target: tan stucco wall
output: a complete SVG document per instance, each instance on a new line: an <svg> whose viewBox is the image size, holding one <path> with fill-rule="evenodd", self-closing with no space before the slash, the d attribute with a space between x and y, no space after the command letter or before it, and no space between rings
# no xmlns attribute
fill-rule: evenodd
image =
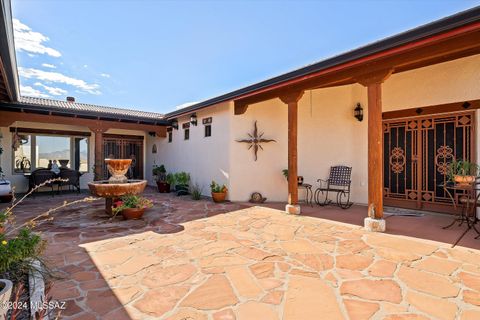
<svg viewBox="0 0 480 320"><path fill-rule="evenodd" d="M208 195L210 194L209 184L213 180L230 187L229 138L229 128L231 119L229 103L224 103L201 110L197 112L198 126L190 126L190 140L184 140L184 131L182 128L182 124L190 120L190 114L178 118L179 126L179 130L173 130L173 142L168 144L168 138L147 138L147 165L146 163L147 176L149 183L153 185L153 180L151 172L153 165L159 165L164 164L168 172L174 172L185 171L190 173L192 183L198 183L203 189L203 194ZM212 137L204 137L204 126L201 119L212 116ZM152 144L157 143L158 154L152 154Z"/></svg>

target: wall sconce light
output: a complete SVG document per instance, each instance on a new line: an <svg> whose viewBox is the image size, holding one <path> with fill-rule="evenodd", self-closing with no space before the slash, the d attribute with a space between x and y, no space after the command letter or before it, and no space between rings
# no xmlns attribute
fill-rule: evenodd
<svg viewBox="0 0 480 320"><path fill-rule="evenodd" d="M197 126L197 117L196 113L193 113L190 117L190 122L193 126Z"/></svg>
<svg viewBox="0 0 480 320"><path fill-rule="evenodd" d="M173 128L177 130L178 130L178 121L177 119L173 119L171 122L172 129Z"/></svg>
<svg viewBox="0 0 480 320"><path fill-rule="evenodd" d="M354 110L354 116L357 120L361 122L363 119L363 109L360 103L357 103L356 108Z"/></svg>

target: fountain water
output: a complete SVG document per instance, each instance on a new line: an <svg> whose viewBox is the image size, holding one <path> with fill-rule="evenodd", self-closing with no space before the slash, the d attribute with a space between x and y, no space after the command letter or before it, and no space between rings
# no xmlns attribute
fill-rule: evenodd
<svg viewBox="0 0 480 320"><path fill-rule="evenodd" d="M107 168L111 176L108 180L93 181L88 184L91 193L96 196L106 198L106 205L105 209L107 213L111 214L112 212L113 199L120 197L127 194L139 194L143 192L147 184L147 180L139 180L129 179L125 176L131 164L132 160L130 159L105 159L105 163L107 164Z"/></svg>

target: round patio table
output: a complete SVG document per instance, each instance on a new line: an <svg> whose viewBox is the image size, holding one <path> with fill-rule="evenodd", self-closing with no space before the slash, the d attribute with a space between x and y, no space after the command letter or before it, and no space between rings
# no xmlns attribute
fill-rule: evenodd
<svg viewBox="0 0 480 320"><path fill-rule="evenodd" d="M472 229L477 233L476 239L480 238L480 233L476 227L479 220L477 216L476 210L480 196L480 190L476 184L468 185L458 184L451 182L446 182L446 183L438 185L443 188L452 201L454 208L457 209L458 205L462 205L463 207L459 214L458 213L450 224L441 228L445 229L449 228L457 222L460 227L464 223L468 226L463 233L459 236L452 246L455 247L462 238ZM462 194L456 194L457 190ZM457 196L456 198L453 194Z"/></svg>

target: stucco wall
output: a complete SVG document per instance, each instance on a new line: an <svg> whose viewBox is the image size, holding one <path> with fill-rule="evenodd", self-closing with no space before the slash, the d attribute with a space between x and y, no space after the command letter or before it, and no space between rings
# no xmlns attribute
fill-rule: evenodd
<svg viewBox="0 0 480 320"><path fill-rule="evenodd" d="M209 184L213 180L225 185L230 188L229 138L229 128L231 117L229 112L231 107L229 103L222 103L197 112L198 126L190 126L190 140L184 140L184 131L182 128L182 124L190 120L190 114L178 118L179 130L173 130L173 142L168 144L168 138L147 138L147 164L146 162L147 178L149 183L153 185L153 181L151 171L153 165L159 165L164 164L168 172L174 172L185 171L190 173L192 183L198 183L203 189L203 194L208 195L210 194ZM212 137L204 137L204 126L201 119L212 116ZM157 154L152 154L152 144L157 143Z"/></svg>
<svg viewBox="0 0 480 320"><path fill-rule="evenodd" d="M383 110L388 111L449 103L470 100L480 99L480 55L473 56L410 71L392 75L383 85Z"/></svg>

